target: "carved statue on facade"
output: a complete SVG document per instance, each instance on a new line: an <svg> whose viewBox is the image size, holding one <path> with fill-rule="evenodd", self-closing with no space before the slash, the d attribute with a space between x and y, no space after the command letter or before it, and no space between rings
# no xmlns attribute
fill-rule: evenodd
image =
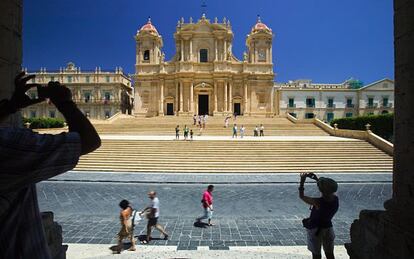
<svg viewBox="0 0 414 259"><path fill-rule="evenodd" d="M247 61L248 60L248 56L246 52L243 52L243 61Z"/></svg>

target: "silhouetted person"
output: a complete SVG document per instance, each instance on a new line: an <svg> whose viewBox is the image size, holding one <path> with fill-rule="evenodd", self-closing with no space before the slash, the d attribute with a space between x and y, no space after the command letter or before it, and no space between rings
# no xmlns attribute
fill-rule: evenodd
<svg viewBox="0 0 414 259"><path fill-rule="evenodd" d="M25 84L36 76L25 76L25 73L20 73L15 80L15 91L10 100L1 100L0 105L0 119L16 112L21 109L44 100L48 98L64 116L69 127L69 132L56 135L46 134L39 134L29 129L6 127L0 127L0 254L2 258L51 258L45 237L38 206L35 184L75 168L80 156L92 152L100 146L101 142L99 137L93 126L72 101L72 95L70 90L58 82L49 82L48 86L43 87L37 84ZM25 94L31 87L38 87L39 98L31 99Z"/></svg>
<svg viewBox="0 0 414 259"><path fill-rule="evenodd" d="M303 201L311 206L311 212L310 217L303 220L303 225L307 230L307 242L308 248L312 253L313 259L321 259L321 248L322 245L327 259L334 259L334 242L335 236L331 221L339 207L339 203L338 198L335 194L338 188L337 184L333 179L322 177L318 178L314 173L303 173L299 176L301 177L299 189L299 196ZM304 184L307 176L308 177L317 181L317 185L322 196L318 198L312 198L304 195Z"/></svg>

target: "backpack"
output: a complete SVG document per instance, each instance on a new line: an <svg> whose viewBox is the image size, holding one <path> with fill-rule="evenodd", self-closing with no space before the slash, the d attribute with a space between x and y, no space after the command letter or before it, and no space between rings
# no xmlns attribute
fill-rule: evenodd
<svg viewBox="0 0 414 259"><path fill-rule="evenodd" d="M139 224L139 223L142 219L140 215L139 214L140 212L136 210L133 210L132 214L131 218L132 216L132 225L134 226Z"/></svg>

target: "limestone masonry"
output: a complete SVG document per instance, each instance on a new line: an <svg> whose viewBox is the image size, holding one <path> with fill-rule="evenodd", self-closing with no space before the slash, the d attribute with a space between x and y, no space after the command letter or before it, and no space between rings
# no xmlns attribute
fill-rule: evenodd
<svg viewBox="0 0 414 259"><path fill-rule="evenodd" d="M272 60L272 47L274 32L258 18L246 39L246 49L241 60L232 53L233 35L230 21L225 18L221 21L216 18L212 21L203 16L195 22L191 17L187 23L182 17L178 22L174 35L176 48L176 53L168 62L163 51L163 40L150 18L135 34L136 46L136 58L135 73L130 77L124 74L121 68L116 68L115 72L103 72L98 68L91 72L83 72L72 63L58 72L47 72L45 67L36 73L38 83L46 83L51 80L59 80L73 90L75 100L85 114L95 119L106 119L120 112L148 117L157 116L192 116L192 114L222 116L234 114L249 116L264 116L269 117L290 114L300 119L316 117L327 122L336 118L389 113L394 111L394 80L385 79L363 86L356 80L350 79L338 84L326 84L314 83L308 79L303 79L281 83L275 82L275 75ZM51 117L58 116L53 106L43 103L24 110L23 115L27 117Z"/></svg>

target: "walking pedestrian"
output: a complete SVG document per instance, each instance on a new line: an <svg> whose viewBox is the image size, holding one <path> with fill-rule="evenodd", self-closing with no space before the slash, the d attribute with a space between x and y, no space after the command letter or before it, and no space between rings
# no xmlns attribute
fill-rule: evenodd
<svg viewBox="0 0 414 259"><path fill-rule="evenodd" d="M133 210L128 200L122 200L119 204L119 205L121 209L120 214L119 216L121 225L121 229L117 235L118 239L118 244L114 252L120 254L123 248L123 244L122 241L127 238L129 239L131 243L131 247L127 250L130 251L134 251L136 250L134 237L133 232L134 231L132 219L132 214Z"/></svg>
<svg viewBox="0 0 414 259"><path fill-rule="evenodd" d="M244 136L245 131L245 127L242 125L240 129L240 137L243 138Z"/></svg>
<svg viewBox="0 0 414 259"><path fill-rule="evenodd" d="M314 173L302 173L300 177L299 196L306 204L311 205L311 210L310 217L303 220L303 225L307 231L307 244L308 248L312 253L312 257L318 259L322 258L321 251L322 246L327 259L334 259L334 242L335 236L332 223L332 219L338 210L339 206L339 200L335 193L338 188L338 184L333 179L322 177L318 178ZM307 177L308 177L317 181L317 185L322 196L318 198L312 198L304 195L304 184Z"/></svg>
<svg viewBox="0 0 414 259"><path fill-rule="evenodd" d="M205 115L204 115L201 117L203 130L205 127L205 122L206 124L205 119Z"/></svg>
<svg viewBox="0 0 414 259"><path fill-rule="evenodd" d="M233 129L233 133L232 138L237 138L237 126L238 125L234 124Z"/></svg>
<svg viewBox="0 0 414 259"><path fill-rule="evenodd" d="M193 133L194 135L192 128L190 131L190 139L192 142L193 138Z"/></svg>
<svg viewBox="0 0 414 259"><path fill-rule="evenodd" d="M175 132L176 140L179 140L179 134L180 128L179 130L179 125L177 125L175 129Z"/></svg>
<svg viewBox="0 0 414 259"><path fill-rule="evenodd" d="M258 135L258 126L256 125L254 129L254 137L257 137Z"/></svg>
<svg viewBox="0 0 414 259"><path fill-rule="evenodd" d="M215 225L211 223L212 218L213 214L213 198L212 194L214 189L214 186L213 185L209 185L207 188L207 189L203 194L201 202L203 207L204 211L203 215L197 218L196 221L198 223L202 222L201 221L201 220L208 219L208 223L209 227Z"/></svg>
<svg viewBox="0 0 414 259"><path fill-rule="evenodd" d="M198 117L198 125L201 129L202 125L202 118L200 114Z"/></svg>
<svg viewBox="0 0 414 259"><path fill-rule="evenodd" d="M264 127L262 123L260 126L260 136L263 137L264 135Z"/></svg>
<svg viewBox="0 0 414 259"><path fill-rule="evenodd" d="M197 116L195 113L193 116L193 125L196 125L197 121Z"/></svg>
<svg viewBox="0 0 414 259"><path fill-rule="evenodd" d="M151 239L151 234L153 226L154 227L160 232L164 235L164 240L168 240L168 236L169 236L162 226L158 223L158 221L160 213L160 204L159 200L155 191L152 191L148 193L149 200L150 199L151 200L151 204L146 208L143 211L149 210L148 217L147 229L147 233L146 240L142 241L143 244L147 244Z"/></svg>

